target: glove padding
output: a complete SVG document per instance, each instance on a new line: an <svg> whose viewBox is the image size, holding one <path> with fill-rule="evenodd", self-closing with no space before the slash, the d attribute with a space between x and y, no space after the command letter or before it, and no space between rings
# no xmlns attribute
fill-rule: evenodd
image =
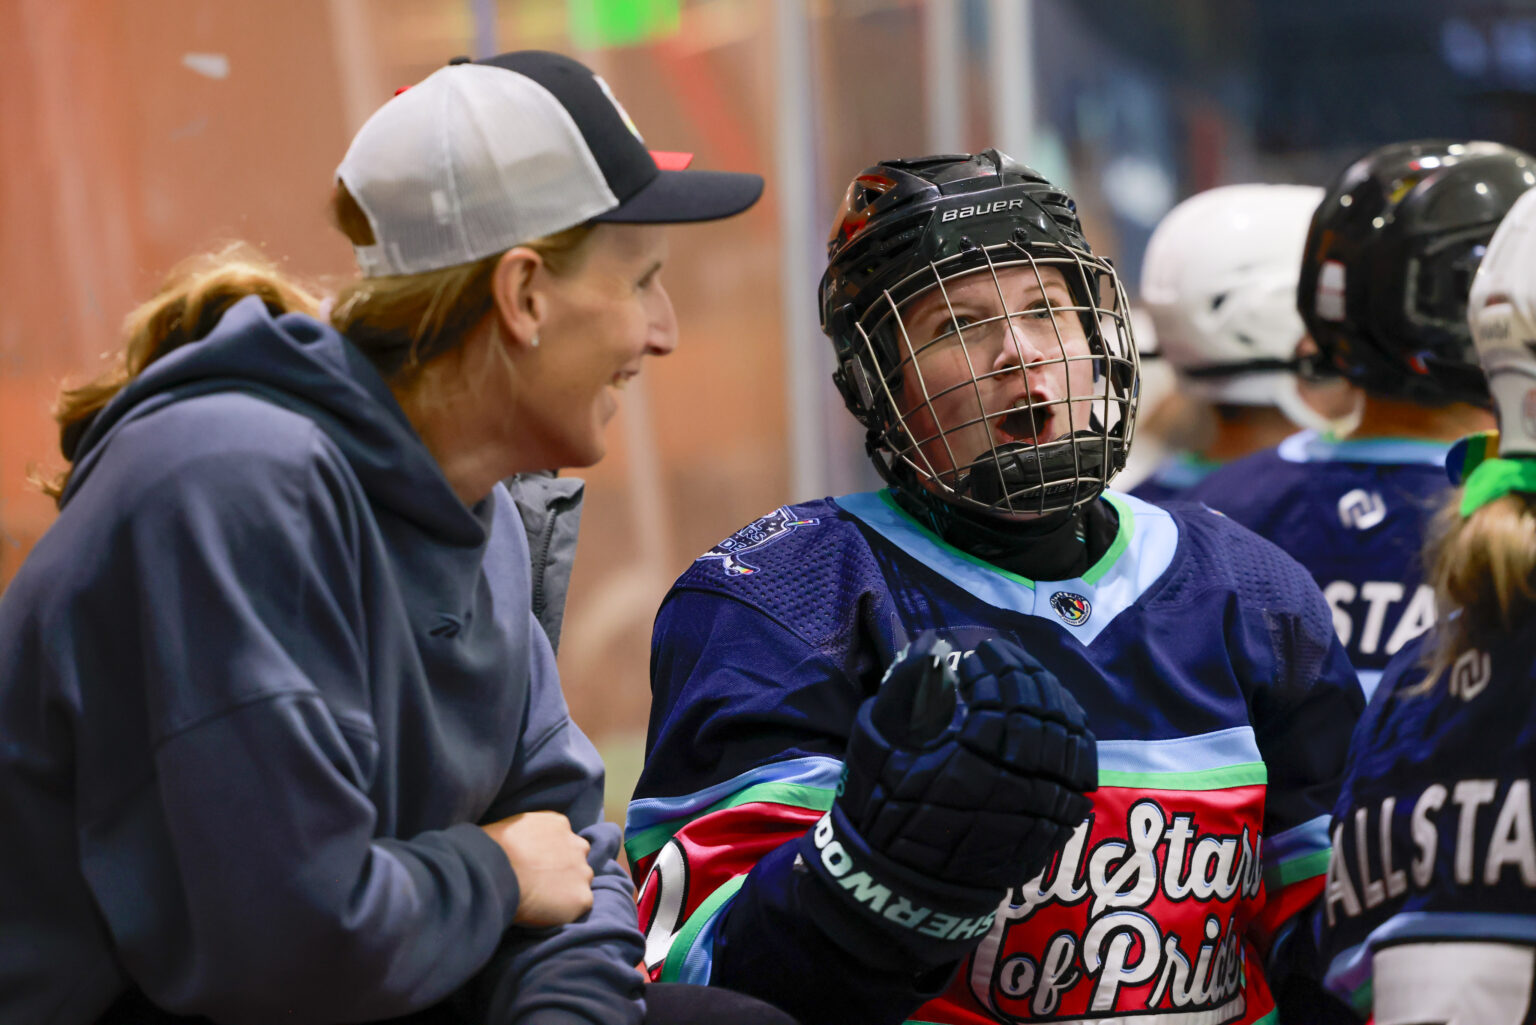
<svg viewBox="0 0 1536 1025"><path fill-rule="evenodd" d="M951 647L931 633L924 633L893 662L877 694L862 705L845 758L845 774L838 802L848 823L872 850L933 881L1001 892L1037 876L1087 814L1091 802L1083 795L1097 786L1096 747L1080 706L1049 671L1016 645L1000 638L988 639L951 669Z"/></svg>

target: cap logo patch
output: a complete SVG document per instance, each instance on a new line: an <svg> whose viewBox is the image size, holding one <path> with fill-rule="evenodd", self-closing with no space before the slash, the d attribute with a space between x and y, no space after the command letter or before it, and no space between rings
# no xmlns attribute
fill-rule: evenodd
<svg viewBox="0 0 1536 1025"><path fill-rule="evenodd" d="M1316 289L1316 312L1319 317L1327 321L1340 322L1345 321L1345 297L1346 267L1341 261L1331 260L1323 263L1320 268Z"/></svg>
<svg viewBox="0 0 1536 1025"><path fill-rule="evenodd" d="M1074 627L1083 625L1091 614L1091 604L1086 597L1072 592L1058 591L1051 596L1050 603L1054 611L1069 625Z"/></svg>
<svg viewBox="0 0 1536 1025"><path fill-rule="evenodd" d="M606 82L601 76L593 74L594 79L620 115L625 125L638 141L645 143L635 123Z"/></svg>

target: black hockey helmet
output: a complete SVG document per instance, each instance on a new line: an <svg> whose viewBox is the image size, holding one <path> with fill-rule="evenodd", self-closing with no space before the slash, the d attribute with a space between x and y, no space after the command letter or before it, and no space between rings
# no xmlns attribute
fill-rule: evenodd
<svg viewBox="0 0 1536 1025"><path fill-rule="evenodd" d="M1343 375L1369 392L1434 405L1460 401L1488 405L1487 385L1471 343L1465 312L1472 279L1494 230L1519 195L1536 183L1536 160L1521 151L1493 142L1427 140L1386 145L1353 162L1329 188L1310 225L1298 286L1298 309L1322 356Z"/></svg>
<svg viewBox="0 0 1536 1025"><path fill-rule="evenodd" d="M1134 425L1138 368L1124 291L1110 262L1094 255L1084 237L1073 198L1036 171L993 149L973 155L943 155L880 162L855 176L834 219L828 246L829 265L818 289L822 327L833 343L837 364L833 378L849 409L866 429L866 447L879 472L890 483L919 498L935 495L953 507L988 513L1046 513L1077 507L1095 498L1124 464ZM1092 364L1093 390L1039 404L1059 408L1070 427L1062 436L997 444L964 465L950 453L950 466L937 466L922 450L952 431L997 420L1010 411L981 409L979 383L1005 372L974 367L967 349L970 379L956 387L977 393L975 415L920 438L909 428L915 406L902 398L903 377L917 368L920 401L930 412L941 395L930 390L917 365L919 354L936 341L957 339L962 347L987 325L955 321L942 339L914 341L902 314L931 293L949 302L949 285L962 276L989 273L995 285L1000 269L1028 267L1044 293L1043 270L1058 270L1071 296L1070 304L1043 303L1055 326L1059 354L1012 368L1027 383L1032 372ZM1087 341L1086 351L1068 353L1060 325L1073 317ZM990 320L1013 322L1043 312L1007 309ZM1037 424L1053 419L1052 410L1040 409Z"/></svg>

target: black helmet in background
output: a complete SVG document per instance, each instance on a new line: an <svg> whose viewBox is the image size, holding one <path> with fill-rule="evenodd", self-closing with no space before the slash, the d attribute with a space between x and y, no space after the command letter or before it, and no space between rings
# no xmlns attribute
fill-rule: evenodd
<svg viewBox="0 0 1536 1025"><path fill-rule="evenodd" d="M878 163L855 177L833 221L819 301L823 329L833 342L837 366L833 378L849 409L866 428L866 446L877 469L888 482L921 501L992 515L1049 514L1093 501L1124 464L1134 424L1138 365L1124 291L1111 264L1090 251L1071 196L1032 169L993 149L972 155L943 155ZM995 312L962 316L950 307L941 324L913 337L913 319L979 283L1000 301ZM1054 326L1054 339L1026 357L1022 342L1016 364L979 356L1000 331L1051 338L1044 325ZM966 371L945 384L923 375L926 355L942 345L963 356ZM1017 308L1004 295L1010 280L1040 283L1029 309ZM988 404L1001 388L1014 389L1019 397L1010 409ZM988 440L975 446L979 425Z"/></svg>
<svg viewBox="0 0 1536 1025"><path fill-rule="evenodd" d="M1494 230L1518 197L1536 183L1536 158L1494 142L1425 140L1386 145L1353 162L1331 185L1310 224L1298 286L1298 309L1322 356L1347 378L1373 394L1432 405L1462 402L1488 405L1487 385L1472 347L1466 317L1469 288Z"/></svg>

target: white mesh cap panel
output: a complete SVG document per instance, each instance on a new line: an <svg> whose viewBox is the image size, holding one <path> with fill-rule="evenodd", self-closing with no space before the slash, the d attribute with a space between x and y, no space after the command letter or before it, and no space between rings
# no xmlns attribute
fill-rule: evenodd
<svg viewBox="0 0 1536 1025"><path fill-rule="evenodd" d="M336 172L368 217L376 239L375 245L355 247L359 266L365 277L410 274L471 262L517 245L582 223L619 205L574 121L553 95L530 78L499 67L466 64L444 67L382 106L361 128Z"/></svg>

